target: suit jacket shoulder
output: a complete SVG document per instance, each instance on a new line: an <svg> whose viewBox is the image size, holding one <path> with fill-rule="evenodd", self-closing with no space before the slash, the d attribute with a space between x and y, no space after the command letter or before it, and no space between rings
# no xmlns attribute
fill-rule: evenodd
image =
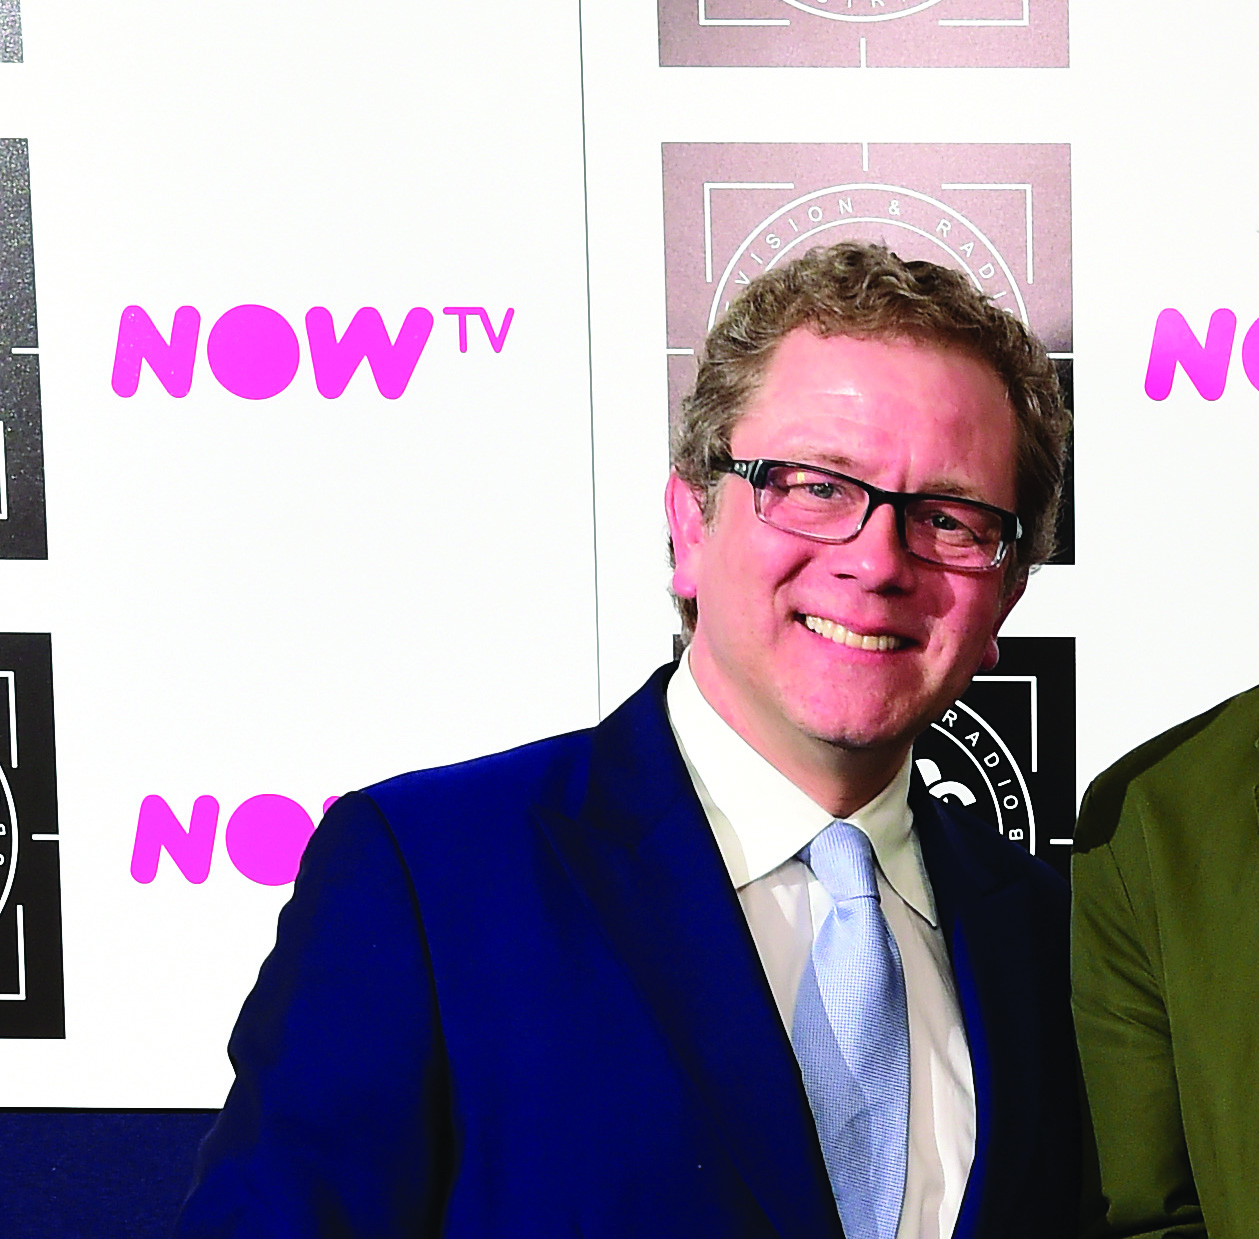
<svg viewBox="0 0 1259 1239"><path fill-rule="evenodd" d="M965 808L937 801L922 789L920 794L914 796L917 822L921 806L930 803L937 814L949 823L953 845L963 848L981 864L1002 880L1030 882L1038 889L1065 896L1067 889L1066 881L1046 863L1030 853L1026 848L1005 838L988 823Z"/></svg>
<svg viewBox="0 0 1259 1239"><path fill-rule="evenodd" d="M1256 741L1259 736L1259 685L1233 697L1143 743L1096 777L1086 794L1076 838L1076 853L1083 853L1113 837L1126 803L1132 795L1146 803L1195 803L1217 804L1221 795L1227 796L1252 783L1257 769Z"/></svg>
<svg viewBox="0 0 1259 1239"><path fill-rule="evenodd" d="M593 728L558 735L507 750L445 766L409 772L364 788L363 793L374 801L392 825L414 826L422 819L437 827L450 822L452 830L474 808L477 820L512 817L531 804L551 804L564 811L576 812L588 774Z"/></svg>

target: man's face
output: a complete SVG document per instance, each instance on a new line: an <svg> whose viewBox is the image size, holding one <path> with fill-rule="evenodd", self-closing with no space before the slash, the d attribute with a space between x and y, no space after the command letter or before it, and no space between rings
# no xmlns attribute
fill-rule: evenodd
<svg viewBox="0 0 1259 1239"><path fill-rule="evenodd" d="M806 737L853 749L881 751L898 763L913 740L964 689L977 669L996 665L996 631L1017 596L1003 592L1004 571L964 572L920 562L901 547L891 507L879 507L855 540L841 545L820 543L770 527L756 518L752 488L739 477L724 478L706 524L693 493L674 476L667 497L676 557L674 591L697 600L698 620L691 648L691 667L706 698L751 744L769 757ZM890 490L950 494L1015 509L1015 415L996 372L964 353L897 339L820 338L800 328L782 340L731 441L737 459L773 458L825 466Z"/></svg>

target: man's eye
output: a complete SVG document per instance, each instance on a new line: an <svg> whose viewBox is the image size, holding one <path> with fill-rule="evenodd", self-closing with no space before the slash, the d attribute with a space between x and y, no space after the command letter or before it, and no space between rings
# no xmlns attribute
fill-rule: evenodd
<svg viewBox="0 0 1259 1239"><path fill-rule="evenodd" d="M932 507L910 513L910 519L915 526L927 533L933 538L955 546L987 542L994 533L988 529L982 514L943 507Z"/></svg>
<svg viewBox="0 0 1259 1239"><path fill-rule="evenodd" d="M822 500L834 499L838 490L833 482L823 481L817 481L807 484L803 488L810 498Z"/></svg>

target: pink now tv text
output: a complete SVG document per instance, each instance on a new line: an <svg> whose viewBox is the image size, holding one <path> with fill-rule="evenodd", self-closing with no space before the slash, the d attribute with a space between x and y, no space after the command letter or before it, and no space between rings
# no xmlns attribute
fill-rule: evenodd
<svg viewBox="0 0 1259 1239"><path fill-rule="evenodd" d="M305 332L316 388L327 400L339 397L365 359L381 395L392 401L402 396L435 329L435 315L423 306L410 309L392 338L379 311L369 306L358 310L338 337L332 313L325 307L312 307L304 317ZM205 340L205 359L217 383L230 392L249 401L269 399L289 388L301 365L301 345L296 331L283 315L267 306L239 305L218 316ZM110 386L119 397L135 395L145 362L169 395L182 399L191 390L202 323L198 309L187 305L176 309L167 338L141 306L131 305L122 310ZM515 313L509 306L496 320L484 306L446 306L441 314L450 321L450 345L457 339L460 353L468 353L477 337L485 337L479 347L502 353Z"/></svg>
<svg viewBox="0 0 1259 1239"><path fill-rule="evenodd" d="M234 867L245 877L262 885L282 885L294 881L304 849L316 825L300 803L282 795L264 794L247 798L229 816L224 833L225 850ZM196 797L186 827L163 797L151 794L143 799L139 812L130 867L132 878L147 885L155 879L163 850L188 882L202 884L210 873L220 816L219 802L212 796ZM325 813L337 796L324 801L322 808Z"/></svg>

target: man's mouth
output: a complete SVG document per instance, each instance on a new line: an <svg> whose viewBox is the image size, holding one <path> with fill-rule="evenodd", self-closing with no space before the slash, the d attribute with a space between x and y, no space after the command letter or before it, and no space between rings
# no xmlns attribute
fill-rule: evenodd
<svg viewBox="0 0 1259 1239"><path fill-rule="evenodd" d="M829 640L849 647L868 651L885 652L897 650L911 643L905 638L890 634L860 634L849 629L835 621L811 615L801 615L800 620L811 631Z"/></svg>

